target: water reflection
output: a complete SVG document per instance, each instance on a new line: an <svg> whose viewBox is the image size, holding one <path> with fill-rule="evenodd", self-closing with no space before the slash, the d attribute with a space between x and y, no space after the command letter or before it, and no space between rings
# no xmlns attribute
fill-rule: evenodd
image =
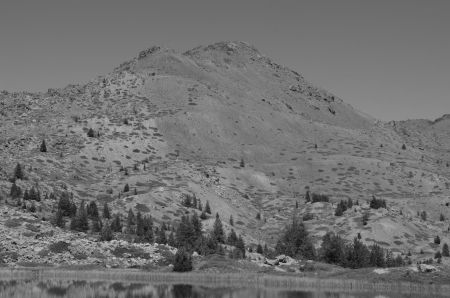
<svg viewBox="0 0 450 298"><path fill-rule="evenodd" d="M56 297L79 297L83 298L98 297L140 298L141 297L164 298L278 298L356 298L360 297L365 298L398 298L427 297L423 295L382 294L364 293L337 293L302 291L288 291L276 289L256 288L218 288L193 285L170 285L146 284L123 282L97 282L56 280L52 281L21 280L17 281L0 281L0 297L41 297L45 298Z"/></svg>

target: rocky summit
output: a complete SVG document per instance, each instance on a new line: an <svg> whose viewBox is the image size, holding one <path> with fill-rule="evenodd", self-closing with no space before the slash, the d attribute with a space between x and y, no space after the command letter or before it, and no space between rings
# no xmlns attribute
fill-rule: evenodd
<svg viewBox="0 0 450 298"><path fill-rule="evenodd" d="M97 78L84 85L73 85L40 93L0 93L0 206L1 259L6 263L36 262L52 264L85 264L102 263L108 266L130 267L160 262L168 252L176 252L171 246L136 242L120 231L112 231L112 242L101 241L90 219L88 232L69 228L69 215L60 215L67 224L58 226L55 221L61 206L60 199L65 193L75 206L96 202L101 214L105 204L125 223L129 210L151 218L155 232L164 228L167 238L181 222L182 216L198 212L208 203L211 211L201 218L203 232L207 233L215 227L216 213L220 216L226 235L233 230L244 239L247 250L258 245L274 248L283 227L294 217L302 218L314 245L319 250L324 234L331 231L350 241L356 236L368 245L376 244L395 253L419 260L433 257L443 243L449 243L450 194L449 139L450 116L446 115L434 121L420 120L382 122L352 107L336 95L310 84L300 73L278 64L245 42L221 42L183 52L156 46L143 51L108 74ZM373 200L384 201L384 206L373 208ZM352 204L337 212L337 208L350 200ZM186 204L186 198L195 200L196 205Z"/></svg>

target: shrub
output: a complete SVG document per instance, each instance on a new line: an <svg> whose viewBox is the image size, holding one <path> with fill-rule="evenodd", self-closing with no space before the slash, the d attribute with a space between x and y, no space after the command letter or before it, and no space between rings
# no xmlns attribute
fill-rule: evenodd
<svg viewBox="0 0 450 298"><path fill-rule="evenodd" d="M48 248L53 253L62 253L66 251L69 251L69 243L62 241L58 241L58 242L50 244Z"/></svg>

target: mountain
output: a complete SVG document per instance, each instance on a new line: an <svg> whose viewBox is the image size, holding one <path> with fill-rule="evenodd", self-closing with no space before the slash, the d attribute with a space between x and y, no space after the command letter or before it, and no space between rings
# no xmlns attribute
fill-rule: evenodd
<svg viewBox="0 0 450 298"><path fill-rule="evenodd" d="M367 243L376 243L399 252L424 250L429 255L434 252L433 237L439 234L446 242L447 220L439 221L440 214L450 219L449 201L448 132L450 118L446 116L435 121L417 120L385 123L357 110L335 95L311 84L300 74L262 55L255 47L243 42L221 42L206 46L201 46L183 53L161 47L152 47L108 73L84 85L70 85L61 89L51 89L44 93L0 93L0 195L11 205L14 201L9 197L10 179L18 162L23 165L27 179L15 182L23 189L37 188L41 194L71 192L75 201L93 200L102 206L106 201L113 211L125 215L129 207L151 215L157 224L164 222L176 223L189 210L181 205L183 194L193 194L204 203L208 201L214 213L219 213L227 232L233 228L250 244L266 243L270 246L274 245L281 229L294 213L311 215L306 223L316 244L327 231L335 231L350 240L359 233ZM36 217L54 218L56 202L49 199L38 203ZM336 203L349 198L360 203L340 217L334 215ZM328 194L332 203L305 203L304 193L308 189L313 193ZM373 196L387 200L389 208L374 210L367 203ZM212 227L214 220L213 216L203 222L206 231ZM46 141L48 152L39 151L42 140ZM424 222L416 213L424 211L429 215ZM362 225L363 214L369 214L369 224ZM231 215L234 219L234 228L227 221ZM126 184L130 186L131 192L123 192ZM88 137L89 128L94 131L93 137Z"/></svg>

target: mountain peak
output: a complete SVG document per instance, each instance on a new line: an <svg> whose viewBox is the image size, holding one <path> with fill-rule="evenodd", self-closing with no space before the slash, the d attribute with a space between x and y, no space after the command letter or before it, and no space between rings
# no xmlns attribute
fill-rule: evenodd
<svg viewBox="0 0 450 298"><path fill-rule="evenodd" d="M250 56L261 55L259 51L252 45L246 42L240 41L220 41L222 42L217 42L209 45L197 47L186 52L183 54L190 56L197 55L201 53L223 52L229 55L233 54L248 55Z"/></svg>

